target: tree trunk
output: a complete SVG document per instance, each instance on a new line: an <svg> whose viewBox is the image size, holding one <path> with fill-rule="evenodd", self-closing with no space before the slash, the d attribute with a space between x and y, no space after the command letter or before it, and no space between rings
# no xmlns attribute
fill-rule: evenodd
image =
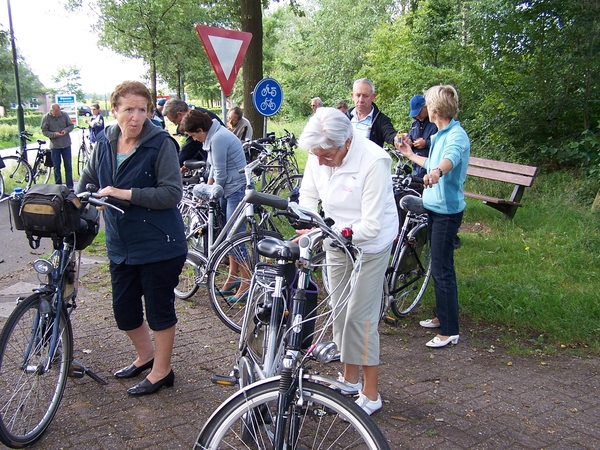
<svg viewBox="0 0 600 450"><path fill-rule="evenodd" d="M262 9L261 0L241 0L241 21L242 31L251 32L252 36L243 64L243 93L244 101L243 105L244 115L251 123L254 130L254 138L261 137L263 128L263 116L256 111L252 103L252 94L254 87L263 77L263 57L262 53L263 41Z"/></svg>
<svg viewBox="0 0 600 450"><path fill-rule="evenodd" d="M592 211L598 209L600 209L600 190L599 190L596 195L595 199L592 205Z"/></svg>

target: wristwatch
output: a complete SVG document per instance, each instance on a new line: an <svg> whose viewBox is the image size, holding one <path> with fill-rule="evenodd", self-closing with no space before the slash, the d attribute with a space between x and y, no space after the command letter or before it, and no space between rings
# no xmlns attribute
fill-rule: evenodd
<svg viewBox="0 0 600 450"><path fill-rule="evenodd" d="M441 178L444 174L441 168L437 167L434 169L432 170L438 170L440 174L439 178L440 177Z"/></svg>

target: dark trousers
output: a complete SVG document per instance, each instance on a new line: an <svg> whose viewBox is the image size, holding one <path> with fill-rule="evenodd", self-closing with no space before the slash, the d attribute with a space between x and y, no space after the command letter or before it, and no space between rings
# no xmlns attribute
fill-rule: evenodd
<svg viewBox="0 0 600 450"><path fill-rule="evenodd" d="M54 179L56 184L62 184L61 163L61 159L64 160L65 173L66 179L66 186L72 189L74 185L73 180L72 171L72 167L71 146L63 148L55 148L51 149L51 156L54 167Z"/></svg>
<svg viewBox="0 0 600 450"><path fill-rule="evenodd" d="M435 292L437 316L441 325L439 334L444 336L459 335L458 294L454 261L455 239L463 217L463 212L455 214L439 214L429 211L428 215L429 219L429 233L431 245L431 266Z"/></svg>

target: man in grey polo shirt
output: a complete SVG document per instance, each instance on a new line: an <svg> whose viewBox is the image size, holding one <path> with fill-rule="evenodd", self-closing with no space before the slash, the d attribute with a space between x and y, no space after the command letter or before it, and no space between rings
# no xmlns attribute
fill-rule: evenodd
<svg viewBox="0 0 600 450"><path fill-rule="evenodd" d="M61 165L61 160L64 160L66 184L68 188L73 188L72 164L71 151L71 141L69 133L74 129L74 124L67 113L61 110L59 104L52 104L50 112L43 116L41 124L42 133L50 139L51 156L54 168L54 179L56 184L62 184Z"/></svg>

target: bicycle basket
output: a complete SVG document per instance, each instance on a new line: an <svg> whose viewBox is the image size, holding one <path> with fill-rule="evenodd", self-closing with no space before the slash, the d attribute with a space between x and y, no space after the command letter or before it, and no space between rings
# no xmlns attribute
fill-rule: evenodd
<svg viewBox="0 0 600 450"><path fill-rule="evenodd" d="M79 228L80 211L81 203L73 191L63 185L51 184L33 185L24 196L20 211L20 215L23 227L28 236L47 237L66 237Z"/></svg>
<svg viewBox="0 0 600 450"><path fill-rule="evenodd" d="M82 250L86 248L91 244L98 233L100 226L100 214L96 207L92 205L88 205L81 213L80 222L80 226L75 233L75 250Z"/></svg>

